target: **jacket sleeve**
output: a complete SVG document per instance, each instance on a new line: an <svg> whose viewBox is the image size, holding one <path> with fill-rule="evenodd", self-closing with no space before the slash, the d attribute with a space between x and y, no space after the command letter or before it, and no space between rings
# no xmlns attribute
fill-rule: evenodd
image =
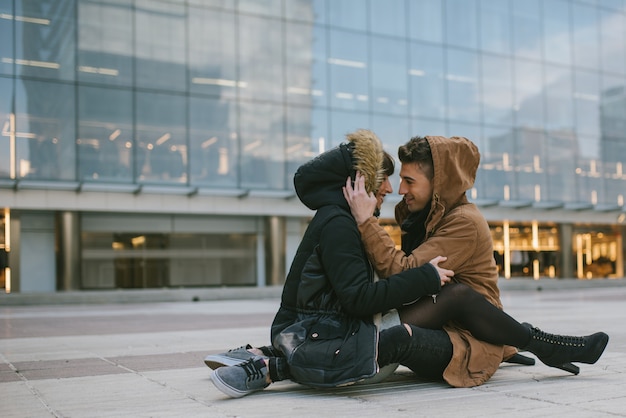
<svg viewBox="0 0 626 418"><path fill-rule="evenodd" d="M360 235L352 218L344 217L338 217L330 221L324 228L320 237L320 251L323 267L342 307L346 313L356 316L366 316L381 312L410 303L425 295L436 293L440 290L440 280L436 269L428 263L422 267L409 269L398 274L390 276L387 280L372 281L373 272L360 243Z"/></svg>
<svg viewBox="0 0 626 418"><path fill-rule="evenodd" d="M446 268L456 271L460 269L474 252L475 243L478 235L475 223L462 216L454 216L448 218L444 224L430 237L422 244L409 254L405 254L401 249L397 249L394 242L386 231L381 227L376 219L372 217L359 226L363 243L367 254L379 276L384 278L400 272L406 269L421 266L437 256L444 256L448 258L442 265Z"/></svg>

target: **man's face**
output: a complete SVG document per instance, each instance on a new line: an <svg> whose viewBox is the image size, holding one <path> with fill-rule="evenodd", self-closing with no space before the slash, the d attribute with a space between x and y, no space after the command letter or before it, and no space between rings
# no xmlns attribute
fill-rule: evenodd
<svg viewBox="0 0 626 418"><path fill-rule="evenodd" d="M433 192L433 186L432 182L422 171L417 163L402 163L399 175L401 180L398 193L403 195L408 208L412 212L416 212L422 210L431 199Z"/></svg>
<svg viewBox="0 0 626 418"><path fill-rule="evenodd" d="M387 175L384 175L384 179L379 188L376 194L377 204L377 209L381 210L382 204L386 195L393 192L393 189L391 184Z"/></svg>

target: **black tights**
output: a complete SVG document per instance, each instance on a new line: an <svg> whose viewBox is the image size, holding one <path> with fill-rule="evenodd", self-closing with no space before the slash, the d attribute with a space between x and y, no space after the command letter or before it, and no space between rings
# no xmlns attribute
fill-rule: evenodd
<svg viewBox="0 0 626 418"><path fill-rule="evenodd" d="M436 299L426 296L421 298L413 304L399 309L401 322L429 329L441 329L448 321L454 321L463 328L471 332L474 337L480 340L497 345L508 345L523 348L528 342L530 337L529 330L503 311L490 303L480 294L465 284L454 283L443 286Z"/></svg>

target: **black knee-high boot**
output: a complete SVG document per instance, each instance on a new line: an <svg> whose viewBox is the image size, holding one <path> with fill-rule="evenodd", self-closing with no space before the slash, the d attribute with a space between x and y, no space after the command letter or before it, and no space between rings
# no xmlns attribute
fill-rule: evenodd
<svg viewBox="0 0 626 418"><path fill-rule="evenodd" d="M551 334L544 332L528 323L521 324L530 330L530 339L527 345L521 349L533 352L543 363L549 366L561 369L576 375L579 373L579 368L572 363L576 362L583 363L592 364L596 362L602 354L608 342L609 337L606 333L602 332L595 333L587 336L567 336Z"/></svg>

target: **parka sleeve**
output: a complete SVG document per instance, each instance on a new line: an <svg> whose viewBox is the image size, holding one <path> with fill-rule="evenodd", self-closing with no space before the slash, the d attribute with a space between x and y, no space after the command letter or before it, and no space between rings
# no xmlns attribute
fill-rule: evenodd
<svg viewBox="0 0 626 418"><path fill-rule="evenodd" d="M430 237L422 244L409 254L405 254L401 249L397 249L394 242L386 231L381 227L376 219L372 217L358 227L367 255L378 274L382 279L407 269L423 265L437 256L444 256L448 259L440 265L457 272L474 252L475 243L478 235L475 223L462 216L456 216L449 219Z"/></svg>
<svg viewBox="0 0 626 418"><path fill-rule="evenodd" d="M409 269L398 274L390 276L387 280L372 281L372 270L360 243L360 235L353 220L349 217L332 219L324 228L320 237L320 253L324 270L335 292L342 307L346 313L356 316L366 316L414 302L417 298L430 294L437 293L440 289L440 280L436 269L429 262L418 268Z"/></svg>

